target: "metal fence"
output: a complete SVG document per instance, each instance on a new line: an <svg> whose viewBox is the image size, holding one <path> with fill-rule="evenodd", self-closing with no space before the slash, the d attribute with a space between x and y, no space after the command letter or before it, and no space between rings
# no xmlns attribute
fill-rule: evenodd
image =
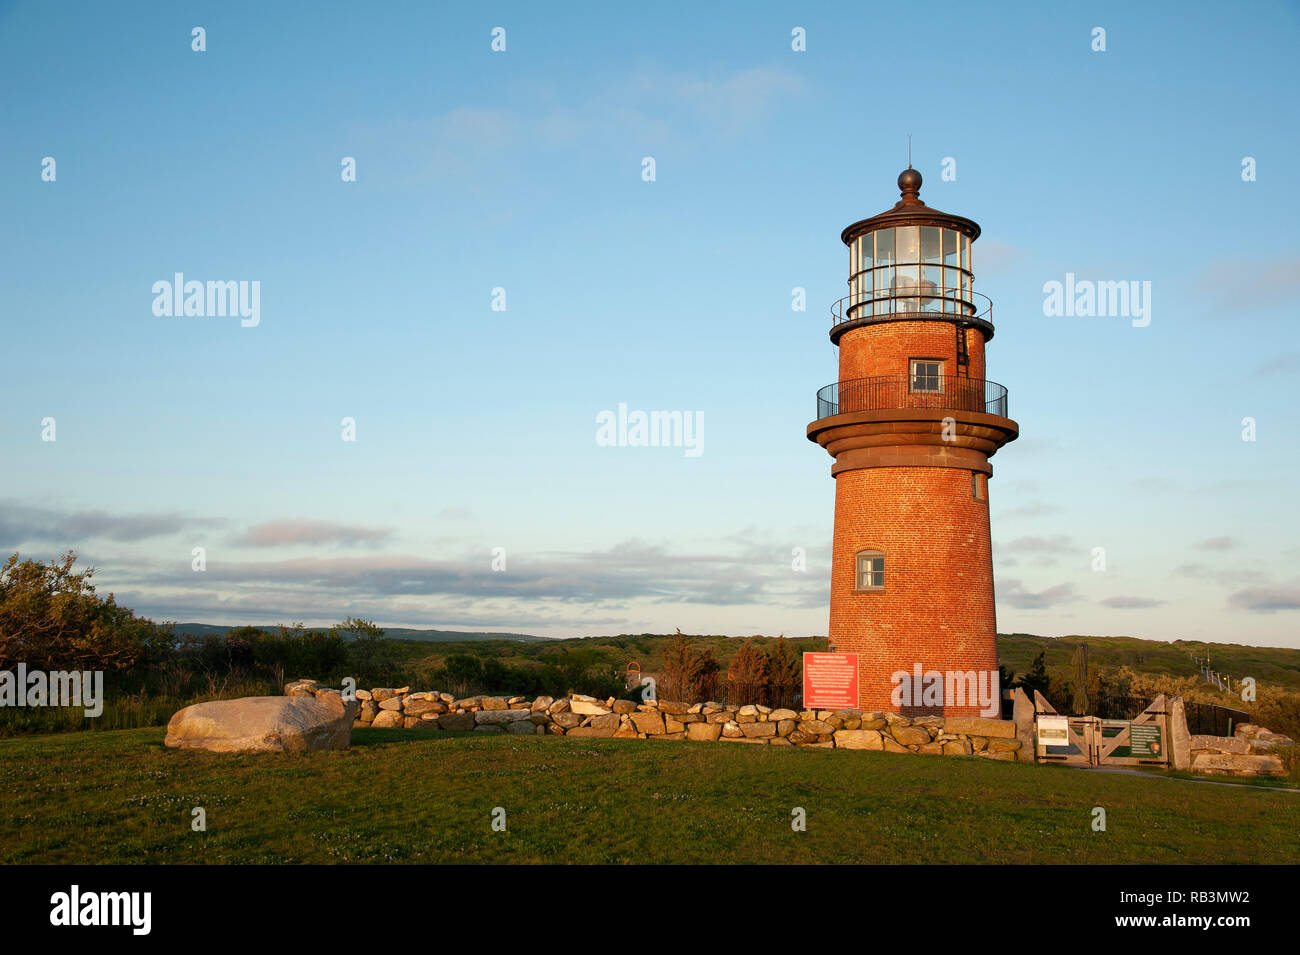
<svg viewBox="0 0 1300 955"><path fill-rule="evenodd" d="M1204 735L1230 737L1238 725L1249 722L1249 714L1240 710L1215 704L1183 701L1189 733L1193 735ZM1090 702L1089 714L1075 714L1096 716L1104 719L1133 720L1153 702L1153 698L1103 694ZM1058 710L1063 713L1069 710L1068 706Z"/></svg>
<svg viewBox="0 0 1300 955"><path fill-rule="evenodd" d="M1237 726L1250 721L1249 713L1232 708L1213 704L1191 702L1184 702L1189 734L1228 737L1232 736Z"/></svg>
<svg viewBox="0 0 1300 955"><path fill-rule="evenodd" d="M1079 714L1099 717L1103 719L1126 720L1133 720L1139 715L1153 702L1153 698L1102 694L1094 701L1090 701L1089 714Z"/></svg>
<svg viewBox="0 0 1300 955"><path fill-rule="evenodd" d="M732 681L721 681L711 684L684 689L676 687L661 681L656 688L656 695L659 699L690 704L712 702L740 705L759 704L775 708L801 709L802 705L802 684L743 683Z"/></svg>
<svg viewBox="0 0 1300 955"><path fill-rule="evenodd" d="M817 392L817 416L821 418L849 412L916 408L935 410L955 410L985 413L1006 417L1008 413L1007 390L1003 385L987 380L956 376L943 376L928 379L912 375L889 375L832 382Z"/></svg>

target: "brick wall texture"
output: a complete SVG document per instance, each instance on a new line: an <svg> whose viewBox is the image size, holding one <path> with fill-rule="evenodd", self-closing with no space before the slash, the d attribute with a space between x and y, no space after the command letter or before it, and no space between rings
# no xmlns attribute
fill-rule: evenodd
<svg viewBox="0 0 1300 955"><path fill-rule="evenodd" d="M862 709L965 716L977 715L978 705L954 706L950 700L940 709L895 706L891 700L892 674L900 670L910 673L918 661L926 671L995 671L997 667L996 630L986 478L979 476L980 498L972 495L972 470L947 467L886 467L847 470L837 476L829 635L836 650L859 654L859 704ZM956 333L953 324L937 321L883 323L849 330L840 339L840 380L887 375L907 375L911 358L943 358L947 375L956 376ZM870 549L885 554L884 591L857 591L857 554ZM984 378L984 335L973 329L964 332L970 357L969 378Z"/></svg>
<svg viewBox="0 0 1300 955"><path fill-rule="evenodd" d="M955 325L940 321L902 321L863 326L846 331L840 338L839 380L895 375L907 375L910 369L909 362L911 358L944 359L946 374L957 375L957 348ZM975 329L966 329L965 333L970 361L968 377L980 379L985 378L984 335Z"/></svg>
<svg viewBox="0 0 1300 955"><path fill-rule="evenodd" d="M868 710L901 711L891 703L891 675L899 669L910 673L918 661L926 671L988 671L997 670L996 627L987 500L972 497L970 470L935 467L885 467L846 471L837 476L831 595L830 637L837 651L859 654L859 706ZM870 549L885 554L884 591L856 591L856 555ZM950 716L977 715L978 706L944 707L941 712ZM901 712L931 712L902 707Z"/></svg>

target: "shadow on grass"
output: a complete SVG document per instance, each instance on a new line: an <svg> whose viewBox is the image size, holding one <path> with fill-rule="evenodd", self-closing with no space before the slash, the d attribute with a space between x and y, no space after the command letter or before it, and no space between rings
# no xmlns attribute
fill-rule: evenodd
<svg viewBox="0 0 1300 955"><path fill-rule="evenodd" d="M424 742L437 741L448 742L454 739L465 738L483 738L486 734L469 731L425 731L396 728L388 729L369 729L353 728L351 743L351 747L364 747L397 743Z"/></svg>

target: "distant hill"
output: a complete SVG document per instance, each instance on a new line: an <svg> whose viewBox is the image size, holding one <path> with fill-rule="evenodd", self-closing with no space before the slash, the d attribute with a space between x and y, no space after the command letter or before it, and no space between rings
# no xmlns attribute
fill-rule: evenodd
<svg viewBox="0 0 1300 955"><path fill-rule="evenodd" d="M1027 672L1038 652L1044 652L1044 662L1048 670L1060 674L1070 673L1073 654L1080 643L1087 643L1090 664L1099 667L1127 666L1138 672L1185 677L1197 676L1199 671L1193 657L1204 658L1208 651L1213 669L1237 679L1250 675L1256 679L1300 689L1300 648L1261 647L1179 640L1167 642L1125 637L1066 636L1046 637L1018 633L998 635L999 660L1003 666L1017 674Z"/></svg>
<svg viewBox="0 0 1300 955"><path fill-rule="evenodd" d="M528 634L502 632L486 633L431 629L385 628L385 637L389 639L419 642L476 642L506 640L530 642L545 642L549 638ZM178 635L197 636L221 635L238 625L216 625L197 623L176 624L175 631ZM276 632L276 625L260 625L259 628L271 632ZM321 632L329 628L307 628L313 632Z"/></svg>

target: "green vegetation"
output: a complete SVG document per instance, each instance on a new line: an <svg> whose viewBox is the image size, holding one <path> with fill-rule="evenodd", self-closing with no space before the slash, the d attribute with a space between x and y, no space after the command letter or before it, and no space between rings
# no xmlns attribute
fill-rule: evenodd
<svg viewBox="0 0 1300 955"><path fill-rule="evenodd" d="M535 635L509 632L480 632L390 627L385 630L392 640L441 643L451 642L466 643L472 642L513 640L520 641L545 642L548 638ZM173 628L178 636L222 636L232 628L228 626L197 623L177 623ZM274 632L276 625L259 625L251 629ZM329 628L308 628L313 632L324 632Z"/></svg>
<svg viewBox="0 0 1300 955"><path fill-rule="evenodd" d="M1127 637L1066 636L1053 638L1024 634L1005 634L998 637L999 658L1003 665L1016 672L1028 671L1036 654L1044 653L1046 667L1053 676L1069 676L1071 660L1080 642L1088 644L1090 664L1102 669L1125 667L1143 673L1181 677L1199 677L1199 670L1193 658L1210 656L1216 669L1236 677L1251 676L1261 683L1266 682L1300 691L1300 649L1255 647L1181 640L1166 642Z"/></svg>
<svg viewBox="0 0 1300 955"><path fill-rule="evenodd" d="M725 744L531 738L481 734L429 735L414 731L357 730L350 751L233 756L164 749L159 728L0 741L0 863L626 863L1165 863L1300 863L1300 796L1290 793L981 760ZM492 832L489 816L496 805L507 810L507 832ZM1107 832L1092 832L1092 808L1107 809ZM807 810L807 832L791 831L792 808ZM191 831L192 808L206 809L207 832Z"/></svg>
<svg viewBox="0 0 1300 955"><path fill-rule="evenodd" d="M96 670L128 668L168 639L168 633L117 605L113 596L99 598L92 583L93 567L77 574L74 570L76 556L70 553L48 563L20 559L16 552L0 568L0 668L10 668L20 661L32 669L69 669Z"/></svg>
<svg viewBox="0 0 1300 955"><path fill-rule="evenodd" d="M104 714L89 722L78 709L0 707L0 736L92 728L108 730L161 725L179 708L204 700L279 693L287 680L308 677L336 686L349 676L362 687L413 685L466 695L484 693L558 696L577 691L597 696L623 695L629 664L658 679L659 697L701 699L723 694L723 681L750 701L790 706L799 683L801 653L828 649L826 638L750 636L629 634L545 641L525 634L457 634L451 631L386 631L365 620L351 618L329 628L309 628L300 623L268 627L155 624L95 594L91 571L74 572L75 554L45 564L12 556L0 570L0 669L11 668L20 660L32 668L106 670ZM1083 641L1089 649L1088 697L1151 696L1161 692L1249 711L1251 720L1300 739L1300 650L1183 642L1164 643L1127 637L1044 637L1015 633L998 637L1003 685L1037 689L1059 708L1067 708L1075 688L1071 659ZM1259 699L1250 705L1201 681L1195 660L1209 655L1219 671L1259 681Z"/></svg>

